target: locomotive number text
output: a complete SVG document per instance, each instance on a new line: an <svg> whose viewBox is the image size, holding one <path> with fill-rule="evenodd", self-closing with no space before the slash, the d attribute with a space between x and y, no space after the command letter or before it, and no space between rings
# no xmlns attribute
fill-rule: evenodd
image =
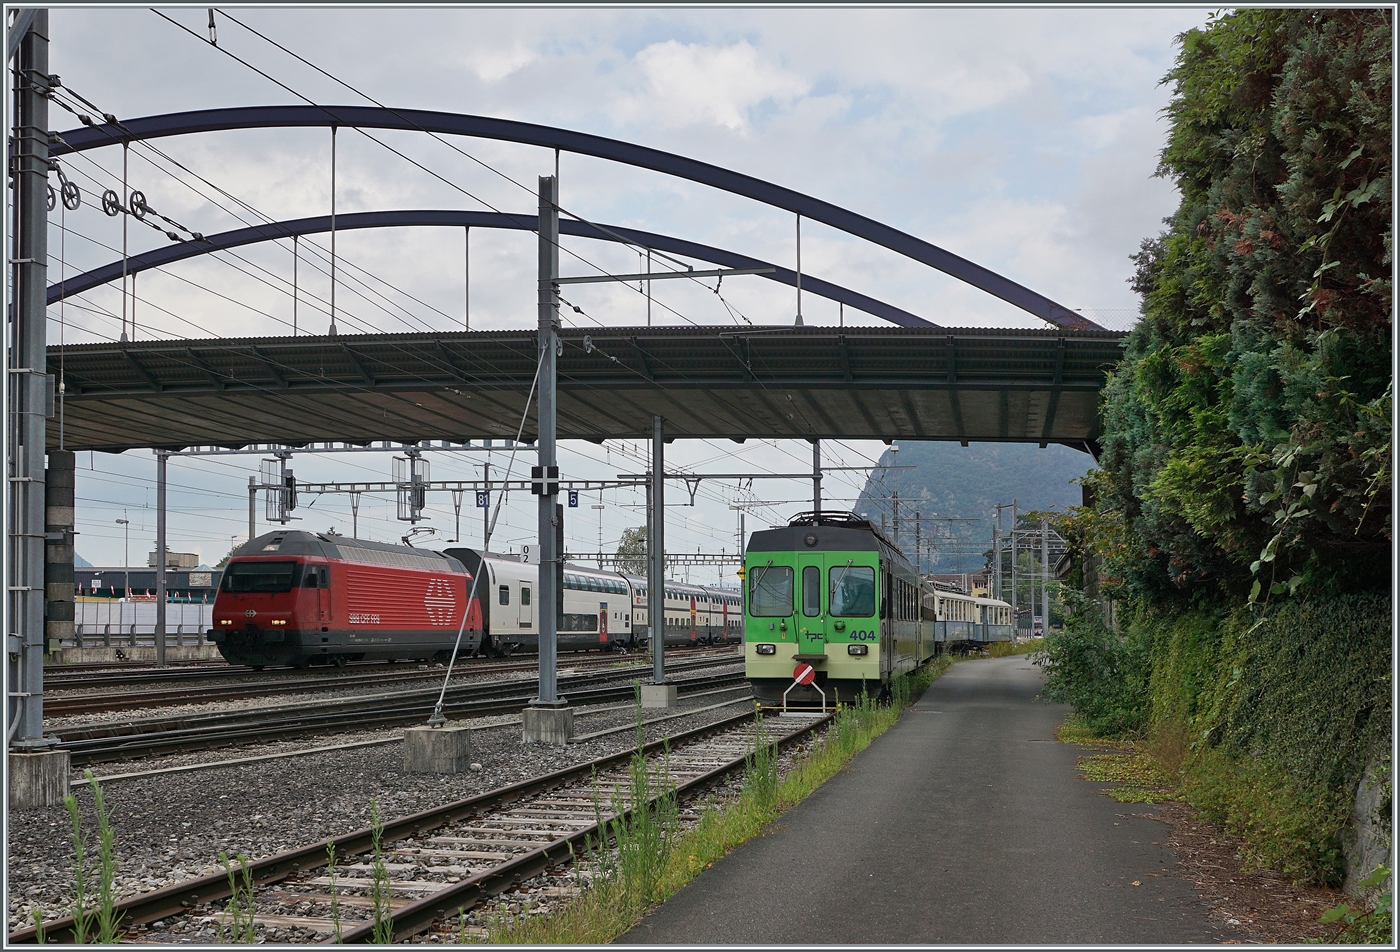
<svg viewBox="0 0 1400 952"><path fill-rule="evenodd" d="M874 641L878 640L878 633L872 630L852 630L848 636L851 641Z"/></svg>
<svg viewBox="0 0 1400 952"><path fill-rule="evenodd" d="M349 613L349 624L380 624L380 615L376 613Z"/></svg>

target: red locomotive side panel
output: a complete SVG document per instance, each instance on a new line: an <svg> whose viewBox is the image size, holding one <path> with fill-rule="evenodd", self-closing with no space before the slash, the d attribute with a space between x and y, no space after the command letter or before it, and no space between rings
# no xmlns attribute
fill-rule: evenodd
<svg viewBox="0 0 1400 952"><path fill-rule="evenodd" d="M450 629L455 632L461 625L471 578L470 574L432 571L345 562L337 573L344 581L332 589L344 594L337 602L337 621L352 629L417 630ZM474 605L468 627L474 629L481 628L479 603Z"/></svg>

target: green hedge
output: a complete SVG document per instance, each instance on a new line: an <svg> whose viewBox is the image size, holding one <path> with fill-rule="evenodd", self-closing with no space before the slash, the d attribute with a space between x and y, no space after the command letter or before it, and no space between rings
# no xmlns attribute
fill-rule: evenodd
<svg viewBox="0 0 1400 952"><path fill-rule="evenodd" d="M1163 745L1164 737L1179 745L1184 796L1207 815L1243 837L1252 858L1301 880L1337 885L1344 875L1341 840L1358 783L1369 763L1386 761L1391 741L1391 600L1386 594L1353 594L1332 599L1278 604L1260 618L1245 609L1229 614L1201 610L1171 614L1141 611L1131 617L1120 636L1086 615L1077 615L1064 633L1051 635L1041 659L1048 677L1047 698L1070 702L1093 729L1107 735L1135 734Z"/></svg>

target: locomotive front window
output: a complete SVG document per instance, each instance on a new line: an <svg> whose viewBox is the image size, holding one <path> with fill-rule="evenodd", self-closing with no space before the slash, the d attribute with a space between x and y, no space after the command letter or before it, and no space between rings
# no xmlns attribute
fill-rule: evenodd
<svg viewBox="0 0 1400 952"><path fill-rule="evenodd" d="M802 582L803 612L805 616L812 617L820 615L821 611L821 570L819 566L811 565L802 568Z"/></svg>
<svg viewBox="0 0 1400 952"><path fill-rule="evenodd" d="M302 586L306 588L318 588L318 576L316 566L308 566L302 581Z"/></svg>
<svg viewBox="0 0 1400 952"><path fill-rule="evenodd" d="M875 613L875 573L873 567L861 566L844 566L830 568L831 587L830 592L829 609L832 616L867 617Z"/></svg>
<svg viewBox="0 0 1400 952"><path fill-rule="evenodd" d="M298 563L290 561L258 561L254 562L230 562L226 568L221 585L224 592L239 593L274 593L289 592L292 588Z"/></svg>
<svg viewBox="0 0 1400 952"><path fill-rule="evenodd" d="M766 617L787 616L793 614L794 582L794 571L792 567L767 565L752 569L750 584L750 613L755 616Z"/></svg>

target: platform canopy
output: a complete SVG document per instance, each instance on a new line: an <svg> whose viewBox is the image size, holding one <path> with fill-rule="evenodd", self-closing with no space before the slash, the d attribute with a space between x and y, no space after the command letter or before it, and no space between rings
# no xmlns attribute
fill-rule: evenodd
<svg viewBox="0 0 1400 952"><path fill-rule="evenodd" d="M1099 432L1098 393L1120 356L1122 333L1102 331L821 326L817 327L655 327L564 329L558 367L560 439L644 438L656 413L664 417L667 438L813 438L1055 442L1095 451ZM48 348L48 368L64 376L62 406L48 423L48 446L58 448L60 420L65 449L117 451L137 448L234 447L262 443L465 441L514 437L526 410L525 440L535 436L534 401L528 401L537 361L536 333L521 330L98 343Z"/></svg>

